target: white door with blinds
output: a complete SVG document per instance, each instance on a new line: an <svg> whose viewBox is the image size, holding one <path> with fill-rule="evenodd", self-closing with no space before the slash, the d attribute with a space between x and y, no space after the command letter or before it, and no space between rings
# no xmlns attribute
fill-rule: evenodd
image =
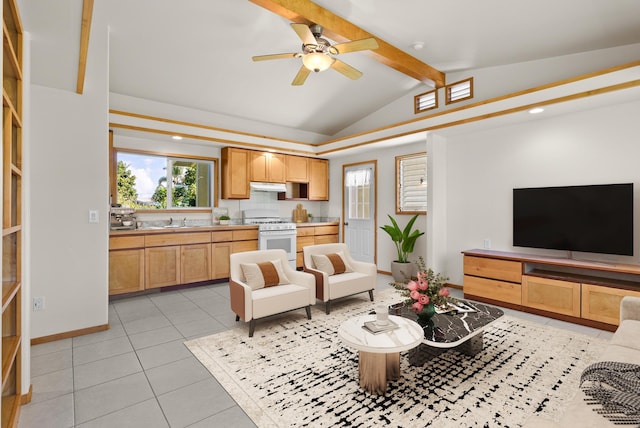
<svg viewBox="0 0 640 428"><path fill-rule="evenodd" d="M343 169L344 194L344 236L351 255L355 260L374 263L375 261L375 163L369 163L347 166Z"/></svg>
<svg viewBox="0 0 640 428"><path fill-rule="evenodd" d="M420 154L400 156L396 158L397 163L396 168L398 174L397 205L397 211L409 214L419 213L424 214L427 210L427 157L426 153L418 153Z"/></svg>

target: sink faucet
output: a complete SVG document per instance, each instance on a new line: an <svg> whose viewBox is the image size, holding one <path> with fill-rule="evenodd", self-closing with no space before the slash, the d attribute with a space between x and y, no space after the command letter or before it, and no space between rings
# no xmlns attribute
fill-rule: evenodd
<svg viewBox="0 0 640 428"><path fill-rule="evenodd" d="M169 220L169 225L172 225L173 221L173 219L171 216Z"/></svg>
<svg viewBox="0 0 640 428"><path fill-rule="evenodd" d="M186 216L184 219L183 217L182 223L182 227L186 227L186 223L187 219Z"/></svg>

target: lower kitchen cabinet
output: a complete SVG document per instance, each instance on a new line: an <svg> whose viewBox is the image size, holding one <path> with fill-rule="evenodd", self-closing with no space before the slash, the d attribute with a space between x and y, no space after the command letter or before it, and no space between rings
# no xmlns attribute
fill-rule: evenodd
<svg viewBox="0 0 640 428"><path fill-rule="evenodd" d="M220 230L216 227L209 230L198 228L182 232L158 233L141 231L134 234L121 233L112 233L109 242L109 294L113 295L143 291L149 289L225 279L230 276L229 261L230 254L237 252L258 250L258 235L257 226L245 227L239 226Z"/></svg>
<svg viewBox="0 0 640 428"><path fill-rule="evenodd" d="M300 268L303 267L303 250L304 246L331 243L335 243L339 242L339 228L337 223L332 223L321 225L310 223L297 224L296 251L296 267Z"/></svg>
<svg viewBox="0 0 640 428"><path fill-rule="evenodd" d="M181 283L181 246L169 246L167 247L154 247L145 249L145 286L147 289L167 286L176 285Z"/></svg>
<svg viewBox="0 0 640 428"><path fill-rule="evenodd" d="M145 258L144 249L133 249L129 250L111 250L109 256L109 294L120 294L145 290L145 282L144 273L145 275L144 264Z"/></svg>
<svg viewBox="0 0 640 428"><path fill-rule="evenodd" d="M230 255L232 251L232 242L222 242L220 243L215 243L211 245L211 268L210 279L219 279L228 278L230 275Z"/></svg>
<svg viewBox="0 0 640 428"><path fill-rule="evenodd" d="M192 245L183 245L181 248L181 283L189 283L206 281L210 279L211 271L211 244L194 244Z"/></svg>

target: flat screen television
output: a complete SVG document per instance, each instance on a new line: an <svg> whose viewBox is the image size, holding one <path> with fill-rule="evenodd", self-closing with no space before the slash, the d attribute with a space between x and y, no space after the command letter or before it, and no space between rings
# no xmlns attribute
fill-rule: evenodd
<svg viewBox="0 0 640 428"><path fill-rule="evenodd" d="M513 189L513 246L632 256L634 252L633 237L633 183L616 184Z"/></svg>

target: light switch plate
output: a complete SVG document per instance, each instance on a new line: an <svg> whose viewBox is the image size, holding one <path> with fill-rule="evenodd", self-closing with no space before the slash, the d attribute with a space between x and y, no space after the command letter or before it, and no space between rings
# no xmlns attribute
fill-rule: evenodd
<svg viewBox="0 0 640 428"><path fill-rule="evenodd" d="M97 210L89 210L89 223L99 223L99 215Z"/></svg>

